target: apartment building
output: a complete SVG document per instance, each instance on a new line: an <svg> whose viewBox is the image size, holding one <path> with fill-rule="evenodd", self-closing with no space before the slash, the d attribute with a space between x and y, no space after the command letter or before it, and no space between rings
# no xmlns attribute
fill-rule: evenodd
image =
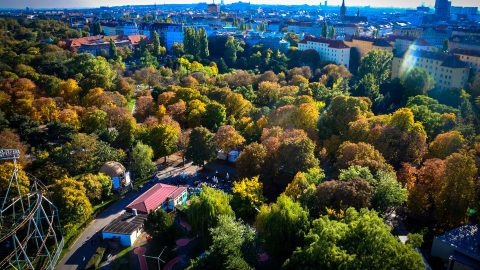
<svg viewBox="0 0 480 270"><path fill-rule="evenodd" d="M480 51L476 50L455 49L451 51L451 53L459 57L460 60L467 63L469 65L473 72L477 73L480 72Z"/></svg>
<svg viewBox="0 0 480 270"><path fill-rule="evenodd" d="M318 52L322 61L331 62L339 65L343 65L347 68L351 67L350 66L350 47L345 44L343 40L335 40L329 39L310 36L306 36L303 40L299 42L298 46L299 50L303 51L307 50L312 49Z"/></svg>
<svg viewBox="0 0 480 270"><path fill-rule="evenodd" d="M377 39L369 37L351 37L345 39L344 42L347 46L356 48L359 50L361 57L364 57L369 51L376 50L382 50L392 52L393 50L393 45L392 47L393 42L391 42L385 39Z"/></svg>
<svg viewBox="0 0 480 270"><path fill-rule="evenodd" d="M392 78L400 78L405 72L414 67L420 68L425 71L434 79L435 87L440 89L461 88L465 87L468 80L470 69L467 63L460 60L458 56L448 54L426 51L418 50L414 51L410 50L410 51L398 54L395 54L392 63Z"/></svg>

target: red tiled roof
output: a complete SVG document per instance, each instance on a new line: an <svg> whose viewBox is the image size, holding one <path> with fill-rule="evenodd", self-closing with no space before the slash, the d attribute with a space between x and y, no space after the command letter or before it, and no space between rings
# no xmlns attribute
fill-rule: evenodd
<svg viewBox="0 0 480 270"><path fill-rule="evenodd" d="M118 35L108 36L98 35L96 36L92 36L73 39L71 39L67 40L66 45L69 47L77 48L81 46L82 45L87 45L92 42L101 40L106 42L107 41L111 39L118 41L128 40L133 46L137 45L140 41L142 39L146 39L146 35L132 35L128 36L124 35Z"/></svg>
<svg viewBox="0 0 480 270"><path fill-rule="evenodd" d="M329 39L321 37L315 37L306 35L305 38L299 42L305 44L309 41L311 42L324 43L329 44L329 48L333 48L340 49L351 48L345 44L342 40L337 40Z"/></svg>
<svg viewBox="0 0 480 270"><path fill-rule="evenodd" d="M130 209L135 209L139 212L144 213L148 213L153 210L157 209L160 206L169 198L173 199L177 197L185 191L188 187L179 186L175 186L159 183L157 183L152 187L136 199L125 208Z"/></svg>
<svg viewBox="0 0 480 270"><path fill-rule="evenodd" d="M413 44L417 46L432 46L431 44L424 39L417 39Z"/></svg>

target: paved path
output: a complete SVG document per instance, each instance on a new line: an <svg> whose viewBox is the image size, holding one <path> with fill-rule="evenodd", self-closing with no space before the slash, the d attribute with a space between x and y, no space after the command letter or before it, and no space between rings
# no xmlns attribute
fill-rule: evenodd
<svg viewBox="0 0 480 270"><path fill-rule="evenodd" d="M138 247L136 248L135 248L134 252L138 257L139 262L141 270L148 270L148 266L146 261L146 257L145 259L144 255L146 251L146 248L144 247Z"/></svg>
<svg viewBox="0 0 480 270"><path fill-rule="evenodd" d="M89 260L94 253L101 239L101 230L108 224L123 213L126 206L152 185L146 184L141 190L127 194L126 196L112 205L103 212L98 215L88 226L82 233L75 243L71 246L69 250L58 264L55 269L62 270L84 269ZM92 240L93 239L97 240L94 244Z"/></svg>

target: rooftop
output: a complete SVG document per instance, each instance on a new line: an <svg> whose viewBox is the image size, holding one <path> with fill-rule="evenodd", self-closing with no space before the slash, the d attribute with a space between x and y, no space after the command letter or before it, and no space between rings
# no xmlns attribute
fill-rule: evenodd
<svg viewBox="0 0 480 270"><path fill-rule="evenodd" d="M93 36L71 39L67 40L67 46L70 47L79 47L83 45L87 45L97 43L109 42L110 38L116 42L128 41L129 42L133 45L137 45L139 43L141 39L146 39L146 36L142 35L129 35L131 36L123 35L115 35L111 36L97 35L98 36Z"/></svg>
<svg viewBox="0 0 480 270"><path fill-rule="evenodd" d="M480 57L480 50L474 50L458 49L459 48L451 50L451 53L456 54L466 55L469 56Z"/></svg>
<svg viewBox="0 0 480 270"><path fill-rule="evenodd" d="M129 235L142 226L147 217L147 214L142 214L134 215L133 213L129 213L125 212L122 215L115 219L102 230L102 231L117 234L122 234Z"/></svg>
<svg viewBox="0 0 480 270"><path fill-rule="evenodd" d="M451 54L440 53L421 50L410 50L412 51L408 51L408 56L412 56L414 57L431 59L439 61L442 61L442 66L452 68L466 68L468 67L467 63L464 62L460 60L459 61L459 57ZM403 58L407 52L402 52L404 53L398 53L394 56L398 58Z"/></svg>
<svg viewBox="0 0 480 270"><path fill-rule="evenodd" d="M457 247L457 250L467 254L476 258L480 258L480 224L474 225L465 225L451 230L440 236L436 237L438 239L444 242Z"/></svg>
<svg viewBox="0 0 480 270"><path fill-rule="evenodd" d="M160 207L167 199L172 198L172 199L177 197L185 191L188 187L168 185L161 183L157 183L127 206L126 208L131 209L137 209L137 211L143 213L147 213Z"/></svg>
<svg viewBox="0 0 480 270"><path fill-rule="evenodd" d="M315 37L307 35L305 37L300 43L307 44L308 41L312 42L329 44L330 49L331 48L342 49L351 48L345 44L342 40L339 40L329 39L321 37Z"/></svg>

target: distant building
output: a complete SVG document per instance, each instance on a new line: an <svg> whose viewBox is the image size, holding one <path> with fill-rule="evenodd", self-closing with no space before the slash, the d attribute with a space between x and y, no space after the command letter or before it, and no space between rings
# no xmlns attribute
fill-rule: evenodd
<svg viewBox="0 0 480 270"><path fill-rule="evenodd" d="M393 50L393 45L392 47L393 42L387 41L389 40L379 38L377 39L369 37L357 37L353 36L345 39L344 42L347 46L356 48L360 51L360 56L363 57L370 51L375 50L382 50L390 52L394 51Z"/></svg>
<svg viewBox="0 0 480 270"><path fill-rule="evenodd" d="M133 245L142 232L143 230L144 221L146 220L147 216L146 214L139 214L135 212L129 213L125 212L117 218L115 219L102 230L102 239L118 239L121 245L129 247Z"/></svg>
<svg viewBox="0 0 480 270"><path fill-rule="evenodd" d="M220 5L218 5L214 3L213 4L209 4L207 8L208 13L212 13L215 14L220 12Z"/></svg>
<svg viewBox="0 0 480 270"><path fill-rule="evenodd" d="M441 89L460 88L464 88L468 80L470 69L466 63L460 60L458 56L441 53L418 50L410 50L406 52L395 54L392 63L392 78L397 78L402 77L405 72L414 67L420 68L426 72L432 77L435 83L435 87Z"/></svg>
<svg viewBox="0 0 480 270"><path fill-rule="evenodd" d="M287 30L288 32L292 32L301 35L303 34L308 35L317 36L321 36L321 31L322 27L319 24L310 22L290 22L289 24L288 22Z"/></svg>
<svg viewBox="0 0 480 270"><path fill-rule="evenodd" d="M340 10L340 19L341 21L345 21L346 15L346 11L345 0L342 0L342 4Z"/></svg>
<svg viewBox="0 0 480 270"><path fill-rule="evenodd" d="M435 52L439 51L437 47L433 45L424 39L420 38L422 39L417 39L409 45L409 50L414 50Z"/></svg>
<svg viewBox="0 0 480 270"><path fill-rule="evenodd" d="M451 31L452 30L445 26L439 26L435 27L425 27L422 32L422 38L434 46L439 47L437 48L442 48L445 41L446 40L451 36Z"/></svg>
<svg viewBox="0 0 480 270"><path fill-rule="evenodd" d="M335 40L323 38L319 38L310 36L306 36L303 40L298 43L298 49L302 51L312 49L318 52L322 60L328 62L332 62L339 65L343 65L348 69L350 65L350 47L345 44L342 40Z"/></svg>
<svg viewBox="0 0 480 270"><path fill-rule="evenodd" d="M477 225L465 225L451 230L440 236L436 236L433 240L431 252L432 256L440 258L448 265L447 269L452 270L471 270L480 269L480 225L476 224Z"/></svg>
<svg viewBox="0 0 480 270"><path fill-rule="evenodd" d="M416 8L417 13L428 13L430 12L430 8L425 6L420 6Z"/></svg>
<svg viewBox="0 0 480 270"><path fill-rule="evenodd" d="M422 28L416 27L394 27L393 31L393 35L398 36L405 36L418 38L421 37L423 30Z"/></svg>
<svg viewBox="0 0 480 270"><path fill-rule="evenodd" d="M452 36L448 41L448 45L449 49L455 49L476 50L480 50L480 36L474 35L455 35L457 36Z"/></svg>
<svg viewBox="0 0 480 270"><path fill-rule="evenodd" d="M476 73L480 72L480 51L478 50L470 50L458 49L454 49L449 52L459 57L459 59L467 63L470 67L474 73Z"/></svg>
<svg viewBox="0 0 480 270"><path fill-rule="evenodd" d="M165 35L165 41L166 49L170 52L172 48L175 43L182 43L183 45L184 39L184 29L183 25L179 24L171 24L167 27Z"/></svg>
<svg viewBox="0 0 480 270"><path fill-rule="evenodd" d="M133 212L137 211L139 213L147 214L160 208L166 211L170 211L174 209L175 206L182 205L186 204L188 194L187 187L169 185L161 183L157 183L127 206L126 208Z"/></svg>
<svg viewBox="0 0 480 270"><path fill-rule="evenodd" d="M435 3L435 17L439 20L449 20L450 18L450 16L451 2L447 0L436 0Z"/></svg>
<svg viewBox="0 0 480 270"><path fill-rule="evenodd" d="M394 39L395 37L394 51L397 53L402 53L408 50L413 43L414 43L416 39L415 37L407 36L395 36Z"/></svg>
<svg viewBox="0 0 480 270"><path fill-rule="evenodd" d="M109 51L110 43L112 39L118 48L124 47L128 47L132 49L138 45L141 39L145 39L147 37L140 35L129 36L123 35L119 35L107 36L99 35L97 36L93 36L73 39L69 39L66 43L67 47L80 53L90 53L96 56L102 55L104 54L108 55Z"/></svg>
<svg viewBox="0 0 480 270"><path fill-rule="evenodd" d="M356 24L348 23L336 23L338 24L334 24L333 26L335 30L335 34L338 36L351 36L355 35L358 27Z"/></svg>

